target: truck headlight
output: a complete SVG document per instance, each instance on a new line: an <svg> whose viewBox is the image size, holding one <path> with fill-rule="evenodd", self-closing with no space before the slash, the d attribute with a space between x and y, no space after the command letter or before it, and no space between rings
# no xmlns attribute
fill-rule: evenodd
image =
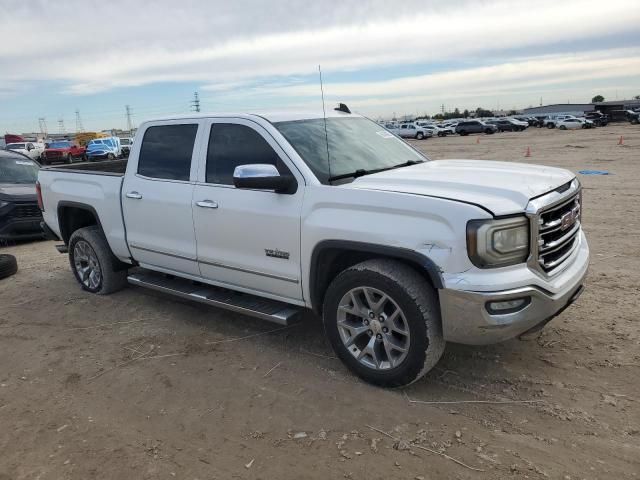
<svg viewBox="0 0 640 480"><path fill-rule="evenodd" d="M490 268L511 265L525 262L529 254L529 220L525 217L520 216L494 220L472 220L467 223L467 245L469 258L476 267L483 268Z"/></svg>

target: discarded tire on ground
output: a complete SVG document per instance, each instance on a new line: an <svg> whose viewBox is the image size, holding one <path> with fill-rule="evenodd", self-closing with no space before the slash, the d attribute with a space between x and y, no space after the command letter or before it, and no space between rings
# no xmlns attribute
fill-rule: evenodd
<svg viewBox="0 0 640 480"><path fill-rule="evenodd" d="M0 279L8 277L15 274L18 269L16 258L14 256L6 254L0 254Z"/></svg>

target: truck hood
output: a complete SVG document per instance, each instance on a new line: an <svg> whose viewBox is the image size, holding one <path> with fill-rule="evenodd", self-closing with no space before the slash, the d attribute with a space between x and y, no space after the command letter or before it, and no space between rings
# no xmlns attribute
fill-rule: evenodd
<svg viewBox="0 0 640 480"><path fill-rule="evenodd" d="M572 180L576 175L566 170L552 167L492 161L472 160L439 160L360 177L345 187L386 191L444 198L480 206L497 216L524 212L526 206L531 198L544 194Z"/></svg>
<svg viewBox="0 0 640 480"><path fill-rule="evenodd" d="M12 184L0 183L0 200L11 201L31 201L37 199L35 187L35 184Z"/></svg>

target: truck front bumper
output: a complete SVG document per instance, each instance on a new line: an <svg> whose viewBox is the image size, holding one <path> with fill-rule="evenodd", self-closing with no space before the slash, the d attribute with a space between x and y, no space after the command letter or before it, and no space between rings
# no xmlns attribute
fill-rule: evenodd
<svg viewBox="0 0 640 480"><path fill-rule="evenodd" d="M559 274L563 281L562 288L553 293L538 285L533 285L497 291L475 291L446 288L439 290L443 330L445 341L471 345L485 345L501 342L515 337L532 330L540 329L575 301L583 291L589 263L588 248L585 241L572 264L566 271ZM510 305L500 302L515 302L513 308L499 310Z"/></svg>

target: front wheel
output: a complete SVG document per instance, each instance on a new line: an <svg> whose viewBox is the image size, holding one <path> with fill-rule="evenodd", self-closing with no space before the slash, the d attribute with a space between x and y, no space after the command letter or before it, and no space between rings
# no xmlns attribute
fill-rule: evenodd
<svg viewBox="0 0 640 480"><path fill-rule="evenodd" d="M562 125L558 128L561 130L566 130L567 128L566 126Z"/></svg>
<svg viewBox="0 0 640 480"><path fill-rule="evenodd" d="M83 289L92 293L104 295L109 294L121 289L126 285L127 272L124 266L113 254L100 227L96 226L91 226L78 229L71 236L69 243L69 258L72 271Z"/></svg>
<svg viewBox="0 0 640 480"><path fill-rule="evenodd" d="M418 140L420 140L424 139L424 134L421 132L419 132L417 133L415 138Z"/></svg>
<svg viewBox="0 0 640 480"><path fill-rule="evenodd" d="M72 164L73 162L73 157L71 153L69 153L66 158L65 161L66 164Z"/></svg>
<svg viewBox="0 0 640 480"><path fill-rule="evenodd" d="M114 154L113 153L109 153L107 156L107 159L110 160L114 160L116 158Z"/></svg>
<svg viewBox="0 0 640 480"><path fill-rule="evenodd" d="M468 133L466 131L462 130L460 132L459 130L459 135L464 136L466 136Z"/></svg>
<svg viewBox="0 0 640 480"><path fill-rule="evenodd" d="M323 319L326 333L338 357L357 375L366 381L384 387L398 387L410 384L419 379L435 366L443 353L445 344L442 334L439 306L435 290L417 271L402 263L387 259L376 259L363 262L347 269L338 275L328 288L323 305Z"/></svg>

